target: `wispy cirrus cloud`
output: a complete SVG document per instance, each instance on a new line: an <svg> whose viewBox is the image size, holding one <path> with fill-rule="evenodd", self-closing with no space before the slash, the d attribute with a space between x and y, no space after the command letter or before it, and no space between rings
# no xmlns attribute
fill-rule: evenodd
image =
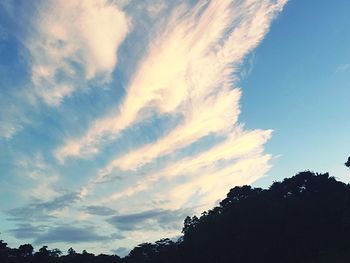
<svg viewBox="0 0 350 263"><path fill-rule="evenodd" d="M176 8L166 23L161 25L151 41L146 55L139 65L138 69L130 82L125 98L117 111L95 121L87 132L79 138L69 140L62 146L55 151L56 158L61 161L68 157L80 158L97 153L101 142L109 138L114 138L123 130L134 123L144 119L141 113L142 109L151 107L156 109L160 114L180 114L184 116L183 122L166 137L159 140L156 144L142 148L123 157L118 163L122 164L132 160L131 166L137 166L145 162L145 156L149 156L150 161L158 156L189 144L205 135L219 131L224 132L236 122L239 111L239 91L231 88L235 77L234 72L240 64L245 55L253 49L262 39L268 30L270 24L277 12L281 10L286 1L262 1L256 2L246 1L242 2L230 1L212 1L208 3L200 1L194 6L189 7L184 4ZM173 147L168 146L170 142Z"/></svg>
<svg viewBox="0 0 350 263"><path fill-rule="evenodd" d="M186 179L184 183L180 184L173 188L169 189L167 207L173 208L193 206L200 204L199 209L193 209L197 214L204 210L209 209L215 204L216 206L223 197L223 192L227 193L232 187L232 185L244 185L253 183L263 175L267 173L270 168L269 160L270 162L272 156L266 155L251 155L223 167L214 167L210 169L206 169L201 170L200 176L192 176Z"/></svg>
<svg viewBox="0 0 350 263"><path fill-rule="evenodd" d="M159 233L175 234L182 220L179 216L171 222L160 222L157 217L162 217L162 213L184 211L188 214L198 213L215 205L232 186L252 183L268 172L272 156L264 153L264 145L271 138L272 130L247 130L239 122L241 90L235 86L241 64L245 56L255 48L266 34L273 18L282 8L286 1L238 2L233 1L223 2L214 1L193 6L179 5L158 29L150 41L148 51L131 79L119 109L94 122L88 131L79 138L71 140L55 151L56 159L63 163L66 158L83 158L90 156L103 154L103 147L106 142L120 143L121 133L126 129L131 129L139 123L147 122L147 118L153 118L152 112L165 116L180 116L179 122L166 133L156 137L154 141L144 144L139 144L128 152L123 151L105 165L81 188L80 197L94 206L118 207L118 214L106 220L121 231L128 231L128 235L147 240L152 236L158 237ZM209 138L211 146L188 153L184 150L203 140ZM130 173L123 181L119 181L109 188L103 183L122 172ZM157 230L152 234L141 230L151 224ZM166 226L173 224L173 229L169 233L161 227ZM149 211L139 212L140 207L151 207ZM162 165L151 168L162 157ZM101 194L101 189L108 189L108 193Z"/></svg>
<svg viewBox="0 0 350 263"><path fill-rule="evenodd" d="M154 108L159 114L182 115L182 121L168 133L149 144L141 146L110 161L87 186L82 188L82 196L86 196L96 182L110 175L114 169L139 171L146 164L190 145L209 135L226 137L225 143L216 145L206 152L180 160L172 160L173 164L117 192L101 200L103 202L133 195L146 190L167 175L179 176L185 174L199 175L205 170L215 174L225 170L226 185L236 180L228 175L231 170L220 165L225 160L232 165L238 163L244 154L259 162L255 165L262 168L254 178L256 179L267 171L269 156L261 155L263 145L270 136L270 131L257 130L251 133L241 131L238 125L240 90L234 87L235 75L245 56L256 47L265 35L273 18L282 8L287 1L272 2L268 1L256 2L212 1L208 3L200 2L193 6L179 5L164 24L160 26L150 43L149 48L130 83L125 97L118 111L94 122L86 134L57 149L55 153L58 160L62 161L70 156L79 158L98 153L101 141L112 140L124 129L149 117L141 115L144 108Z"/></svg>
<svg viewBox="0 0 350 263"><path fill-rule="evenodd" d="M86 89L90 82L105 84L111 80L111 75L118 63L117 51L131 28L131 22L120 6L113 2L105 0L69 1L37 1L30 3L25 2L17 3L10 1L4 1L0 2L5 20L12 26L6 29L0 22L0 37L2 44L0 48L1 56L5 57L0 66L1 73L9 75L8 79L26 79L26 83L19 86L2 81L0 85L7 85L11 87L0 87L5 92L0 95L0 104L4 109L0 115L0 139L12 139L15 134L29 124L36 122L35 118L41 111L36 102L41 101L47 106L58 107L64 99L70 96L78 90ZM12 76L12 71L8 67L19 69L18 63L22 68L18 76ZM9 53L14 56L12 64L8 65L6 58ZM14 47L18 49L14 53Z"/></svg>
<svg viewBox="0 0 350 263"><path fill-rule="evenodd" d="M32 20L32 29L24 41L31 57L32 64L31 77L35 91L30 95L40 97L47 105L58 106L63 99L85 84L84 82L96 78L104 81L108 80L117 63L117 50L128 32L130 24L125 13L112 3L106 0L68 1L54 1L42 2L38 7L35 19Z"/></svg>
<svg viewBox="0 0 350 263"><path fill-rule="evenodd" d="M231 133L231 136L227 138L222 142L217 144L210 149L207 150L196 155L189 156L168 165L162 169L139 180L134 184L129 187L115 193L100 201L103 202L112 202L122 198L128 198L140 192L148 190L157 182L163 179L167 180L171 180L177 177L186 175L188 178L192 178L199 174L210 172L216 179L221 177L216 175L218 171L222 170L222 162L228 162L230 165L240 159L244 159L248 156L258 157L263 151L263 146L270 137L271 135L271 130L264 131L258 130L250 132L244 132L240 129L235 130L237 131ZM108 176L111 171L112 167L108 167L104 170L100 171L99 178ZM269 167L268 162L270 157L266 155L261 164L263 166ZM258 159L255 164L255 167L259 166ZM262 170L257 173L257 177L261 175ZM233 184L231 183L226 186L229 187ZM197 191L192 191L193 193Z"/></svg>

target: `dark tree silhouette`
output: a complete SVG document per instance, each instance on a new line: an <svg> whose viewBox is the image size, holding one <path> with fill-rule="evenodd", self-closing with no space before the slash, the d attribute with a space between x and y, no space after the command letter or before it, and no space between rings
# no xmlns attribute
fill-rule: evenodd
<svg viewBox="0 0 350 263"><path fill-rule="evenodd" d="M71 247L70 247L67 252L69 256L73 256L77 254L75 250Z"/></svg>
<svg viewBox="0 0 350 263"><path fill-rule="evenodd" d="M0 240L0 262L5 262L7 259L9 255L9 248L7 247L7 243L2 240Z"/></svg>
<svg viewBox="0 0 350 263"><path fill-rule="evenodd" d="M20 257L25 258L32 257L33 255L33 251L34 249L32 245L30 244L23 244L25 245L20 245L18 249L19 255Z"/></svg>
<svg viewBox="0 0 350 263"><path fill-rule="evenodd" d="M349 155L347 162L346 161L345 166L348 166L346 167L350 168L350 157Z"/></svg>

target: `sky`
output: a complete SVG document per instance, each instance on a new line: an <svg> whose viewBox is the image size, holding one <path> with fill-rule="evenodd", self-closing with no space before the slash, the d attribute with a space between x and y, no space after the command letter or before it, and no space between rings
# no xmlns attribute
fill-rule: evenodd
<svg viewBox="0 0 350 263"><path fill-rule="evenodd" d="M134 246L143 242L152 242L165 237L176 239L180 236L184 218L188 215L198 215L218 204L234 186L248 184L266 188L273 182L306 170L326 172L345 182L349 182L349 173L344 166L350 147L348 113L350 109L350 33L349 0L338 0L331 4L317 0L195 0L177 1L155 0L106 0L46 1L2 0L0 5L0 238L15 247L30 242L38 249L44 245L66 251L70 246L79 251L125 255Z"/></svg>

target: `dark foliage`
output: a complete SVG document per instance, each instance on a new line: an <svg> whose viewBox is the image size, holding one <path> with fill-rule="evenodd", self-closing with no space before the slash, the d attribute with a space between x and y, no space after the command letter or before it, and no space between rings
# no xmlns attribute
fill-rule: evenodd
<svg viewBox="0 0 350 263"><path fill-rule="evenodd" d="M277 263L330 262L335 263L350 262L350 186L337 181L327 174L316 174L306 171L284 181L273 183L269 189L265 190L248 186L234 187L221 202L219 206L205 212L199 217L188 217L184 220L183 235L177 242L165 238L154 243L140 244L131 251L129 255L121 259L117 256L100 255L96 256L85 251L80 254L69 248L68 255L61 256L61 251L55 249L49 251L45 245L33 254L33 247L29 244L22 245L17 249L9 248L6 243L0 240L0 263L39 263L43 262L62 263L115 263L119 262L130 263L162 263L199 262L203 263L226 262L252 263L260 262Z"/></svg>
<svg viewBox="0 0 350 263"><path fill-rule="evenodd" d="M345 167L346 165L349 169L350 167L350 157L348 157L348 159L346 163L345 162Z"/></svg>

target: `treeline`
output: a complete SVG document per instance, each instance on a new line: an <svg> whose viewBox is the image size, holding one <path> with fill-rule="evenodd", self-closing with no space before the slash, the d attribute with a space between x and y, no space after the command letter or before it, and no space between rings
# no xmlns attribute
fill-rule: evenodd
<svg viewBox="0 0 350 263"><path fill-rule="evenodd" d="M231 189L226 198L215 208L205 212L199 217L188 217L184 220L183 235L179 240L175 242L169 239L163 239L153 243L140 244L131 251L128 256L121 258L115 255L100 255L96 256L85 251L78 253L71 249L63 257L58 249L48 250L46 246L42 247L38 252L33 253L33 248L30 244L22 245L16 249L7 247L6 243L0 241L0 263L7 263L93 263L97 262L114 263L184 263L189 262L214 263L239 262L298 263L314 263L330 262L335 263L350 262L350 186L336 180L328 174L317 174L307 171L298 174L291 178L272 184L269 189L253 188L249 186L235 187Z"/></svg>

